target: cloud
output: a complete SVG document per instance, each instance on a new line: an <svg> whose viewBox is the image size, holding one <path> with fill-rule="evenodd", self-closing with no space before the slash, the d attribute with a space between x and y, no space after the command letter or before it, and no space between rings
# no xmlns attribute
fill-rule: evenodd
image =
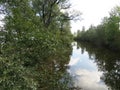
<svg viewBox="0 0 120 90"><path fill-rule="evenodd" d="M75 72L76 76L74 80L75 84L75 86L77 86L84 89L85 90L108 90L107 86L100 80L100 75L101 77L102 73L97 71L89 71L84 69L80 69Z"/></svg>

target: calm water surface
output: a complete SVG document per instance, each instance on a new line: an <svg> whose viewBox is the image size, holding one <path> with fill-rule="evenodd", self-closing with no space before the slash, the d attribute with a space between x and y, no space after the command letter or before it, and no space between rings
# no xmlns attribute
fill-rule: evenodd
<svg viewBox="0 0 120 90"><path fill-rule="evenodd" d="M80 42L77 46L77 43L73 43L73 50L71 58L69 63L70 69L69 67L68 71L72 77L73 78L74 86L77 87L82 88L79 90L120 90L120 55L119 53L115 53L111 52L108 50L103 49L99 48L95 48L86 44L80 44Z"/></svg>

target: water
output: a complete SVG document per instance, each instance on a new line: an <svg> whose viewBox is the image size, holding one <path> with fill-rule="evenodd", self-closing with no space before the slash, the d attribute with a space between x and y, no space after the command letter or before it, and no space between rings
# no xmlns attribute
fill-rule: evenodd
<svg viewBox="0 0 120 90"><path fill-rule="evenodd" d="M74 42L72 54L69 64L70 68L69 67L68 71L72 77L73 78L74 86L77 87L82 88L79 90L120 90L120 54L118 53L112 52L106 49L100 48L96 48L93 46L86 44L81 44L79 43L78 45L75 43Z"/></svg>

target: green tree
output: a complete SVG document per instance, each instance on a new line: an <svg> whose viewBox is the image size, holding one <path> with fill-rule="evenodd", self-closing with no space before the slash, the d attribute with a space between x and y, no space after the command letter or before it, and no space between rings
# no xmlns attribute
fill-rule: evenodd
<svg viewBox="0 0 120 90"><path fill-rule="evenodd" d="M70 23L68 19L67 20L61 19L59 20L60 16L62 15L66 16L66 13L65 15L60 11L58 1L62 4L64 0L52 0L50 3L50 0L46 0L46 2L43 0L27 0L7 1L1 0L0 3L1 9L3 9L3 15L5 12L5 17L4 22L5 24L3 29L4 31L3 35L5 37L0 39L2 39L2 44L0 41L0 48L1 46L0 55L0 74L1 78L0 83L0 88L3 90L34 90L41 89L48 90L49 88L53 89L57 89L61 90L61 88L68 90L67 82L62 88L63 83L60 82L60 78L61 80L65 74L65 69L64 64L67 64L71 50L71 40ZM46 81L49 81L48 86L46 86ZM63 21L64 23L62 27L60 26ZM56 71L57 68L60 68L60 70ZM42 6L44 7L45 11L43 10ZM0 30L0 36L2 32ZM55 67L57 65L60 67ZM62 34L61 31L61 27L62 29Z"/></svg>

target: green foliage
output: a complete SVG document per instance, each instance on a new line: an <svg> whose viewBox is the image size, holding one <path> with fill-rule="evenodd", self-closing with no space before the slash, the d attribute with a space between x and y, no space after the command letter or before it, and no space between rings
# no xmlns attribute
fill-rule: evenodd
<svg viewBox="0 0 120 90"><path fill-rule="evenodd" d="M98 46L108 47L109 48L113 50L120 50L120 42L119 44L120 36L120 29L119 31L120 27L119 29L120 25L119 27L120 17L120 7L117 7L113 9L110 13L110 17L107 18L107 17L104 18L102 23L100 25L96 26L97 27L92 26L87 30L83 32L84 31L79 32L76 38L75 39L79 41L84 41L92 43Z"/></svg>
<svg viewBox="0 0 120 90"><path fill-rule="evenodd" d="M1 38L0 45L0 89L3 90L51 90L57 89L60 90L69 90L69 79L67 83L67 81L61 82L61 78L62 80L65 76L69 78L70 78L68 73L66 73L66 68L68 68L64 65L68 64L69 56L71 53L72 48L71 47L72 35L70 31L70 25L69 20L59 19L61 18L61 14L64 15L64 13L60 12L59 4L63 4L65 0L51 0L53 1L46 0L46 2L43 0L17 0L6 1L2 0L4 1L0 1L0 5L4 10L3 14L5 13L4 23L5 23L4 27L0 31L0 40ZM44 7L44 11L42 7L42 5ZM43 14L45 14L45 17L43 17Z"/></svg>

